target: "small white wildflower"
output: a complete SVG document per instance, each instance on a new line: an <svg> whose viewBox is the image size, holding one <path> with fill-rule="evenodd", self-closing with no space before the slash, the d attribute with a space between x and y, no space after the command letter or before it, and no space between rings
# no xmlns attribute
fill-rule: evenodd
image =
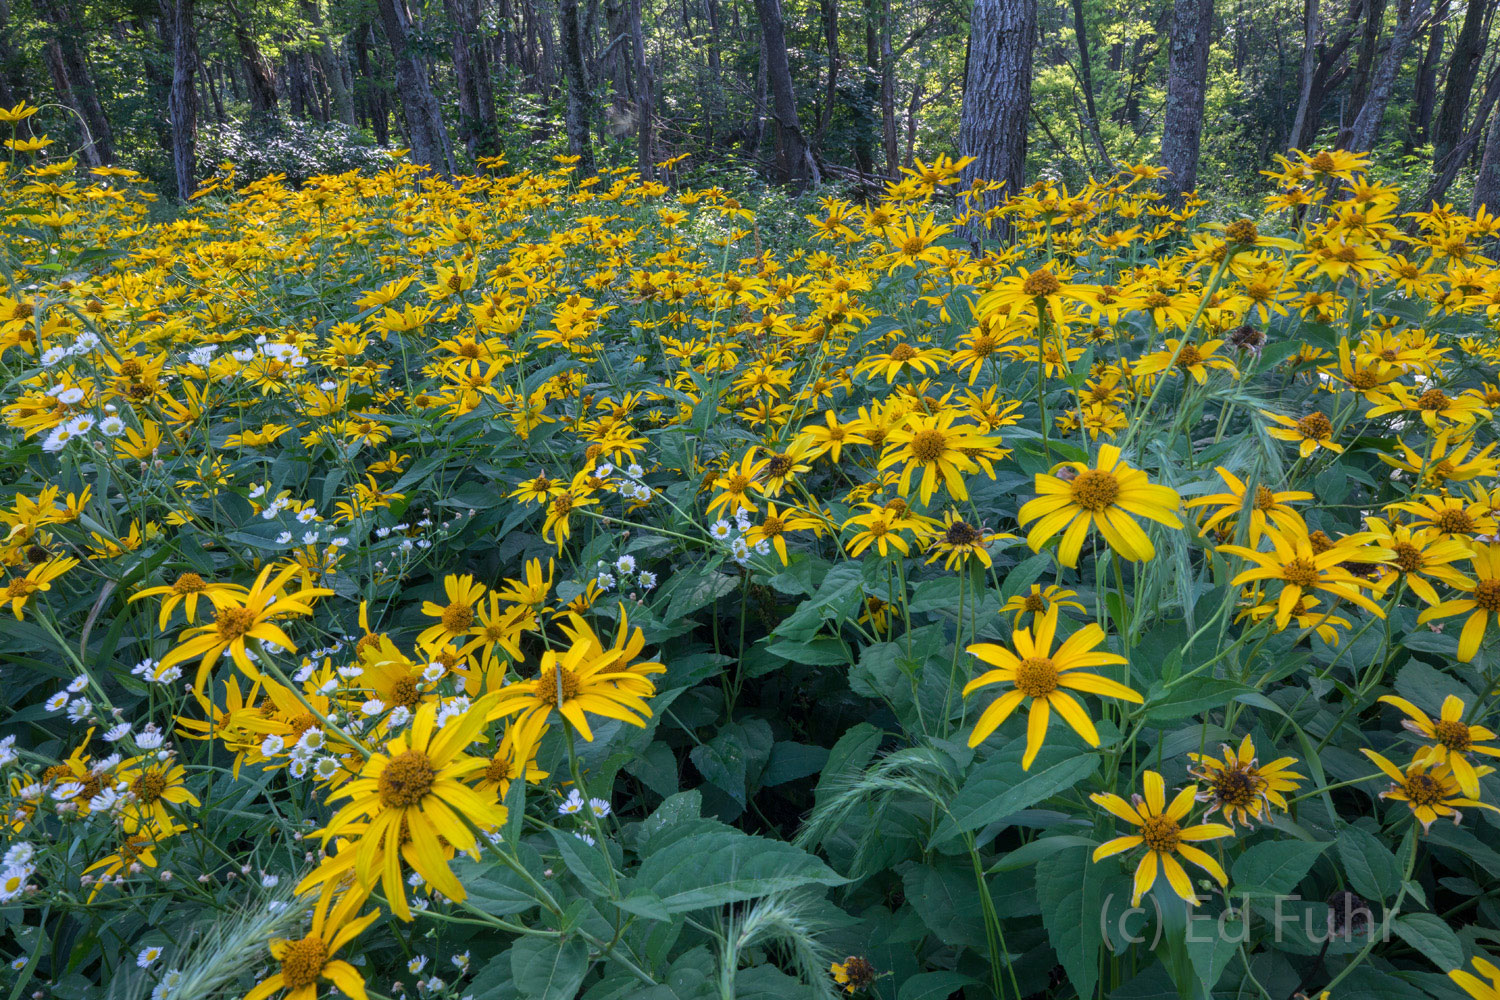
<svg viewBox="0 0 1500 1000"><path fill-rule="evenodd" d="M314 777L322 781L329 781L341 771L341 764L336 758L325 756L315 761L313 767Z"/></svg>
<svg viewBox="0 0 1500 1000"><path fill-rule="evenodd" d="M410 973L416 974L422 971L426 966L428 959L426 955L417 955L408 961L407 966Z"/></svg>
<svg viewBox="0 0 1500 1000"><path fill-rule="evenodd" d="M75 387L68 387L56 393L56 397L58 401L67 405L72 405L81 402L86 395L82 389Z"/></svg>
<svg viewBox="0 0 1500 1000"><path fill-rule="evenodd" d="M619 575L624 576L628 575L634 572L636 568L636 561L634 557L627 554L619 557L615 562L615 570Z"/></svg>
<svg viewBox="0 0 1500 1000"><path fill-rule="evenodd" d="M581 812L585 804L583 799L578 790L574 788L567 799L558 805L558 811L559 815L573 815Z"/></svg>
<svg viewBox="0 0 1500 1000"><path fill-rule="evenodd" d="M596 581L601 590L608 591L614 588L617 579L611 574L607 572L600 572Z"/></svg>
<svg viewBox="0 0 1500 1000"><path fill-rule="evenodd" d="M89 678L85 675L79 675L70 681L66 689L70 693L78 693L88 686Z"/></svg>
<svg viewBox="0 0 1500 1000"><path fill-rule="evenodd" d="M73 722L82 722L89 718L92 712L92 704L88 699L79 698L74 700L68 705L67 718Z"/></svg>
<svg viewBox="0 0 1500 1000"><path fill-rule="evenodd" d="M447 672L447 668L442 662L430 662L422 672L422 677L427 683L432 684L438 682Z"/></svg>
<svg viewBox="0 0 1500 1000"><path fill-rule="evenodd" d="M262 887L268 889L273 888L278 884L280 880L278 875L267 873L263 873L261 880Z"/></svg>
<svg viewBox="0 0 1500 1000"><path fill-rule="evenodd" d="M607 800L599 798L590 798L589 803L590 808L594 815L599 818L604 818L610 815L611 811L611 805Z"/></svg>
<svg viewBox="0 0 1500 1000"><path fill-rule="evenodd" d="M138 953L136 961L138 968L144 969L148 968L159 959L163 952L162 948L158 946L150 946L143 949Z"/></svg>
<svg viewBox="0 0 1500 1000"><path fill-rule="evenodd" d="M60 691L47 699L44 706L48 712L56 712L61 710L66 707L69 701L69 696L67 691Z"/></svg>
<svg viewBox="0 0 1500 1000"><path fill-rule="evenodd" d="M29 864L35 856L35 848L31 843L22 841L12 845L5 853L3 857L4 868L12 868L23 867Z"/></svg>
<svg viewBox="0 0 1500 1000"><path fill-rule="evenodd" d="M574 831L573 835L578 839L590 846L594 846L596 843L595 839L591 836L581 831Z"/></svg>
<svg viewBox="0 0 1500 1000"><path fill-rule="evenodd" d="M655 573L645 571L641 571L637 578L639 586L646 590L652 590L657 584L657 577Z"/></svg>
<svg viewBox="0 0 1500 1000"><path fill-rule="evenodd" d="M388 720L388 724L393 728L400 728L405 726L411 717L411 710L404 706L396 706L390 713Z"/></svg>
<svg viewBox="0 0 1500 1000"><path fill-rule="evenodd" d="M125 422L118 415L111 415L102 419L99 424L100 431L107 436L112 437L117 437L125 431L126 427Z"/></svg>
<svg viewBox="0 0 1500 1000"><path fill-rule="evenodd" d="M80 781L65 781L54 788L51 794L53 799L59 803L70 802L83 792L84 786Z"/></svg>
<svg viewBox="0 0 1500 1000"><path fill-rule="evenodd" d="M377 698L371 698L362 703L361 707L361 711L365 716L370 717L377 716L386 709L383 701Z"/></svg>

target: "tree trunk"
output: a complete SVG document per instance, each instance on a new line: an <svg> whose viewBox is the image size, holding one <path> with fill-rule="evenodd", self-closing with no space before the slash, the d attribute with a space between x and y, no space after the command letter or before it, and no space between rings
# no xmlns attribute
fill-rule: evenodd
<svg viewBox="0 0 1500 1000"><path fill-rule="evenodd" d="M259 47L247 17L234 1L230 0L225 6L231 14L232 30L241 58L247 84L249 103L253 117L274 117L277 112L277 94L274 69Z"/></svg>
<svg viewBox="0 0 1500 1000"><path fill-rule="evenodd" d="M471 158L494 153L498 147L498 129L487 55L483 37L478 29L478 12L472 0L445 0L445 7L453 24L452 52L454 74L458 92L461 119L460 135Z"/></svg>
<svg viewBox="0 0 1500 1000"><path fill-rule="evenodd" d="M1004 181L1010 196L1024 186L1027 137L1031 100L1032 61L1037 19L1037 0L975 0L971 15L966 76L962 102L959 138L959 155L975 157L962 174L966 185L976 180ZM994 206L1001 198L1000 194L989 194L984 207ZM972 231L976 239L983 234L977 229Z"/></svg>
<svg viewBox="0 0 1500 1000"><path fill-rule="evenodd" d="M1288 147L1300 148L1305 144L1304 134L1308 128L1309 118L1316 119L1317 111L1311 107L1318 61L1318 41L1321 29L1319 0L1304 0L1304 45L1299 76L1299 95L1293 122L1289 134Z"/></svg>
<svg viewBox="0 0 1500 1000"><path fill-rule="evenodd" d="M38 0L38 13L54 27L54 56L66 80L69 103L78 111L85 127L83 155L86 161L98 165L108 165L114 161L112 130L101 106L84 47L83 28L75 12L66 0Z"/></svg>
<svg viewBox="0 0 1500 1000"><path fill-rule="evenodd" d="M22 62L18 57L11 39L11 10L9 0L0 0L0 105L9 108L26 96L30 96Z"/></svg>
<svg viewBox="0 0 1500 1000"><path fill-rule="evenodd" d="M761 28L763 61L765 65L773 115L776 120L780 173L785 181L800 189L810 182L815 186L822 180L800 126L796 99L792 83L786 46L784 22L780 0L754 0Z"/></svg>
<svg viewBox="0 0 1500 1000"><path fill-rule="evenodd" d="M1166 103L1161 144L1160 164L1170 173L1162 181L1162 190L1170 202L1180 205L1184 194L1196 188L1196 174L1200 150L1208 62L1213 16L1213 0L1175 0L1170 44Z"/></svg>
<svg viewBox="0 0 1500 1000"><path fill-rule="evenodd" d="M636 83L636 102L638 122L638 170L643 180L654 179L655 112L654 87L651 69L646 57L643 20L640 0L631 0L629 9L632 53Z"/></svg>
<svg viewBox="0 0 1500 1000"><path fill-rule="evenodd" d="M1431 0L1398 0L1398 21L1388 47L1373 76L1367 97L1351 127L1347 148L1359 152L1368 151L1374 147L1380 123L1391 98L1397 76L1406 53L1430 10Z"/></svg>
<svg viewBox="0 0 1500 1000"><path fill-rule="evenodd" d="M819 0L822 25L828 60L828 74L825 89L824 107L817 123L813 141L814 146L819 146L833 116L837 103L837 87L840 55L839 40L838 0Z"/></svg>
<svg viewBox="0 0 1500 1000"><path fill-rule="evenodd" d="M449 137L441 116L441 110L428 82L426 71L411 43L411 21L403 0L378 0L379 15L393 56L396 91L404 111L413 158L438 175L449 178L455 170Z"/></svg>
<svg viewBox="0 0 1500 1000"><path fill-rule="evenodd" d="M1426 143L1429 139L1436 100L1437 82L1437 72L1444 44L1444 31L1443 16L1448 0L1438 0L1425 51L1416 73L1406 147L1408 153Z"/></svg>
<svg viewBox="0 0 1500 1000"><path fill-rule="evenodd" d="M199 62L193 0L172 0L171 11L173 70L168 106L172 125L172 151L178 198L187 201L196 190L196 159L197 93L194 87L194 76Z"/></svg>
<svg viewBox="0 0 1500 1000"><path fill-rule="evenodd" d="M1474 112L1471 127L1441 161L1435 161L1433 180L1417 202L1418 207L1426 207L1436 202L1441 202L1451 184L1464 164L1473 154L1481 151L1481 142L1491 111L1500 100L1500 67L1490 73L1478 105ZM1478 171L1483 164L1474 167Z"/></svg>
<svg viewBox="0 0 1500 1000"><path fill-rule="evenodd" d="M382 146L390 146L388 117L383 100L383 91L378 77L372 65L370 49L374 34L373 29L368 23L356 30L355 56L362 78L361 89L377 143Z"/></svg>
<svg viewBox="0 0 1500 1000"><path fill-rule="evenodd" d="M892 46L892 19L889 0L883 0L880 25L881 65L881 95L882 127L885 163L887 177L894 179L899 176L899 147L895 109L895 58Z"/></svg>
<svg viewBox="0 0 1500 1000"><path fill-rule="evenodd" d="M1097 109L1091 57L1083 0L1071 0L1074 32L1080 59L1080 75L1087 115L1086 128L1101 156L1106 169L1113 171L1113 161L1103 141Z"/></svg>
<svg viewBox="0 0 1500 1000"><path fill-rule="evenodd" d="M1462 25L1456 38L1448 69L1441 102L1432 127L1432 138L1434 149L1434 164L1443 159L1458 141L1464 126L1467 107L1485 46L1483 28L1487 4L1486 0L1469 0Z"/></svg>
<svg viewBox="0 0 1500 1000"><path fill-rule="evenodd" d="M583 57L577 0L559 0L560 22L567 96L565 126L570 155L579 156L578 171L581 176L592 176L596 170L590 134L590 122L592 118L592 94Z"/></svg>
<svg viewBox="0 0 1500 1000"><path fill-rule="evenodd" d="M342 38L338 45L334 45L325 26L321 8L321 0L305 0L304 10L309 16L314 26L317 38L314 54L324 78L331 100L331 116L352 127L356 124L350 89L344 76L344 58Z"/></svg>
<svg viewBox="0 0 1500 1000"><path fill-rule="evenodd" d="M1500 213L1500 102L1496 102L1494 116L1490 122L1481 162L1475 180L1470 209L1471 214L1477 215L1482 209L1492 215Z"/></svg>

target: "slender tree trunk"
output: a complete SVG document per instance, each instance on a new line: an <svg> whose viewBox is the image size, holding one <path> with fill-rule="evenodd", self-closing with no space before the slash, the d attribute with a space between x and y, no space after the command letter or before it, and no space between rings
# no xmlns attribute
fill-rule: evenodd
<svg viewBox="0 0 1500 1000"><path fill-rule="evenodd" d="M1437 74L1444 45L1444 32L1443 15L1447 6L1447 0L1437 0L1437 7L1434 13L1426 47L1415 77L1407 140L1405 146L1408 153L1429 141L1437 94Z"/></svg>
<svg viewBox="0 0 1500 1000"><path fill-rule="evenodd" d="M449 137L441 116L441 110L428 82L426 71L411 43L412 25L403 0L378 0L377 6L393 58L396 90L403 109L414 159L439 175L449 178L455 169Z"/></svg>
<svg viewBox="0 0 1500 1000"><path fill-rule="evenodd" d="M1368 96L1379 50L1379 42L1383 27L1387 0L1364 0L1361 9L1364 15L1362 34L1349 88L1348 107L1356 115L1363 106ZM1338 145L1347 147L1352 131L1352 118L1341 128Z"/></svg>
<svg viewBox="0 0 1500 1000"><path fill-rule="evenodd" d="M655 111L653 75L646 56L643 21L640 0L630 0L629 12L632 50L637 93L636 98L638 122L638 171L644 180L654 179Z"/></svg>
<svg viewBox="0 0 1500 1000"><path fill-rule="evenodd" d="M1470 209L1471 214L1477 214L1482 210L1492 214L1500 214L1500 102L1496 102L1494 116L1490 121L1480 166L1476 176Z"/></svg>
<svg viewBox="0 0 1500 1000"><path fill-rule="evenodd" d="M837 103L837 88L840 56L839 37L838 0L819 0L821 17L828 62L828 74L825 89L824 107L817 123L813 141L814 146L819 146L833 116Z"/></svg>
<svg viewBox="0 0 1500 1000"><path fill-rule="evenodd" d="M1432 128L1435 163L1443 159L1457 142L1463 129L1468 104L1485 46L1483 27L1487 8L1495 0L1468 0L1465 16L1455 41L1441 100Z"/></svg>
<svg viewBox="0 0 1500 1000"><path fill-rule="evenodd" d="M1037 0L975 0L971 13L966 74L962 102L959 141L959 155L975 157L962 174L967 185L979 180L1006 182L1006 194L1013 195L1024 186L1027 138L1031 105L1032 58L1037 25ZM987 195L984 207L991 207L1003 197L999 193ZM972 234L976 240L984 233L975 227Z"/></svg>
<svg viewBox="0 0 1500 1000"><path fill-rule="evenodd" d="M580 176L592 176L596 170L590 134L590 123L593 117L592 101L593 97L584 62L577 0L559 0L560 22L567 94L565 125L570 154L580 157L578 167Z"/></svg>
<svg viewBox="0 0 1500 1000"><path fill-rule="evenodd" d="M1200 150L1208 62L1213 16L1213 0L1175 0L1169 54L1167 93L1161 147L1160 164L1170 172L1162 183L1162 190L1173 203L1180 204L1184 194L1196 188L1196 174Z"/></svg>
<svg viewBox="0 0 1500 1000"><path fill-rule="evenodd" d="M225 113L219 87L214 74L209 67L202 63L200 53L199 72L206 84L215 115L215 121L221 123L225 121Z"/></svg>
<svg viewBox="0 0 1500 1000"><path fill-rule="evenodd" d="M1318 61L1318 41L1321 29L1319 0L1304 0L1304 45L1299 76L1299 95L1293 122L1289 134L1289 147L1300 148L1304 142L1303 136L1308 126L1309 118L1317 118L1317 111L1311 107Z"/></svg>
<svg viewBox="0 0 1500 1000"><path fill-rule="evenodd" d="M71 105L77 110L85 126L84 144L86 161L100 165L109 165L114 159L112 130L100 103L84 46L83 28L68 0L37 0L38 13L54 28L55 56L65 76Z"/></svg>
<svg viewBox="0 0 1500 1000"><path fill-rule="evenodd" d="M918 118L922 105L922 100L924 92L924 81L919 79L914 86L911 99L908 105L906 129L907 135L907 149L905 159L905 165L909 170L914 166L916 137L918 129Z"/></svg>
<svg viewBox="0 0 1500 1000"><path fill-rule="evenodd" d="M1453 148L1445 156L1443 160L1434 162L1434 178L1417 202L1418 207L1425 207L1443 200L1449 187L1467 160L1473 155L1488 149L1482 143L1486 126L1492 110L1500 101L1500 67L1490 73L1478 105L1473 114L1472 125ZM1475 166L1477 172L1482 165L1482 154L1481 163Z"/></svg>
<svg viewBox="0 0 1500 1000"><path fill-rule="evenodd" d="M185 201L191 197L196 188L197 93L194 86L194 78L199 62L193 0L172 0L171 13L173 69L169 106L172 129L173 161L179 199Z"/></svg>
<svg viewBox="0 0 1500 1000"><path fill-rule="evenodd" d="M1380 123L1391 98L1402 61L1431 8L1431 0L1398 0L1398 21L1388 47L1373 76L1367 97L1351 127L1348 148L1355 151L1368 151L1374 147Z"/></svg>
<svg viewBox="0 0 1500 1000"><path fill-rule="evenodd" d="M351 127L355 124L352 96L344 74L344 58L342 38L336 46L331 39L325 26L320 0L304 0L304 12L312 21L317 37L313 54L318 63L326 85L331 102L328 114Z"/></svg>
<svg viewBox="0 0 1500 1000"><path fill-rule="evenodd" d="M881 66L881 102L884 157L887 177L894 179L899 176L899 145L895 107L895 58L892 43L893 26L889 0L883 0L880 24Z"/></svg>
<svg viewBox="0 0 1500 1000"><path fill-rule="evenodd" d="M372 62L370 49L374 39L373 27L365 23L355 33L355 47L356 61L362 77L361 88L377 143L382 146L390 146L389 120L383 97L383 89Z"/></svg>
<svg viewBox="0 0 1500 1000"><path fill-rule="evenodd" d="M274 71L271 64L259 47L247 16L233 0L229 0L225 5L231 16L231 28L241 59L246 79L249 103L253 117L275 117L278 100Z"/></svg>
<svg viewBox="0 0 1500 1000"><path fill-rule="evenodd" d="M1103 141L1095 97L1095 87L1083 0L1071 0L1074 32L1080 59L1080 75L1087 117L1085 126L1101 156L1106 169L1113 170L1113 161Z"/></svg>
<svg viewBox="0 0 1500 1000"><path fill-rule="evenodd" d="M785 38L785 30L780 0L754 0L762 35L762 52L776 125L781 176L799 190L809 182L816 186L822 179L801 129L796 100L791 78Z"/></svg>

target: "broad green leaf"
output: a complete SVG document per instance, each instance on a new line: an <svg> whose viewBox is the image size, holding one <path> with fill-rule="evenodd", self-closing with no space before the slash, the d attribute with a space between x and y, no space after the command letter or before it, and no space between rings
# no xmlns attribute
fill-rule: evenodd
<svg viewBox="0 0 1500 1000"><path fill-rule="evenodd" d="M1454 931L1438 916L1426 912L1400 915L1393 923L1395 933L1414 948L1426 959L1441 969L1450 970L1462 967L1465 961L1464 947Z"/></svg>
<svg viewBox="0 0 1500 1000"><path fill-rule="evenodd" d="M1056 853L1038 862L1036 869L1036 888L1049 941L1079 997L1092 997L1098 982L1098 953L1103 941L1101 927L1103 870L1091 862L1087 850L1077 849Z"/></svg>
<svg viewBox="0 0 1500 1000"><path fill-rule="evenodd" d="M977 983L972 977L956 971L939 971L922 973L912 976L902 983L897 996L897 1000L947 1000L954 992Z"/></svg>
<svg viewBox="0 0 1500 1000"><path fill-rule="evenodd" d="M1274 896L1290 893L1307 873L1329 844L1286 840L1255 844L1234 862L1231 873L1234 892Z"/></svg>
<svg viewBox="0 0 1500 1000"><path fill-rule="evenodd" d="M1392 899L1398 891L1401 878L1401 870L1394 854L1376 837L1362 828L1350 825L1340 833L1337 843L1337 850L1346 876L1353 890L1370 902L1377 903Z"/></svg>
<svg viewBox="0 0 1500 1000"><path fill-rule="evenodd" d="M552 828L549 832L567 868L579 881L587 892L597 897L606 897L610 895L610 867L597 845L592 846L570 833Z"/></svg>
<svg viewBox="0 0 1500 1000"><path fill-rule="evenodd" d="M819 859L790 844L753 836L710 820L698 820L681 833L672 829L653 839L653 851L642 863L633 882L637 891L658 895L671 913L682 912L755 898L769 894L808 885L837 886L847 881Z"/></svg>
<svg viewBox="0 0 1500 1000"><path fill-rule="evenodd" d="M510 953L512 972L515 985L521 996L533 1000L574 1000L589 967L589 950L586 943L578 937L561 938L526 936L517 941Z"/></svg>
<svg viewBox="0 0 1500 1000"><path fill-rule="evenodd" d="M995 756L977 765L968 776L950 806L949 814L932 838L929 847L942 843L964 831L980 829L1000 819L1030 807L1074 786L1094 773L1098 764L1098 756L1063 745L1045 745L1028 771L1023 771L1024 741L1018 739Z"/></svg>

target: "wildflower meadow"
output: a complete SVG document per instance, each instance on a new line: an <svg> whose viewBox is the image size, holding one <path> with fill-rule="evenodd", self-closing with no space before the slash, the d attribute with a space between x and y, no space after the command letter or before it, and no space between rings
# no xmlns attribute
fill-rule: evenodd
<svg viewBox="0 0 1500 1000"><path fill-rule="evenodd" d="M1362 155L1333 150L1280 157L1253 218L1204 198L1163 199L1157 167L1122 165L1085 183L961 184L962 160L917 161L875 199L812 196L793 233L723 187L679 184L670 162L650 180L623 166L586 175L573 156L526 167L495 156L450 181L402 158L298 183L219 172L170 213L136 173L20 151L0 177L0 681L0 983L7 998L641 1000L1157 998L1495 998L1499 990L1500 692L1499 218L1443 205L1410 211Z"/></svg>

